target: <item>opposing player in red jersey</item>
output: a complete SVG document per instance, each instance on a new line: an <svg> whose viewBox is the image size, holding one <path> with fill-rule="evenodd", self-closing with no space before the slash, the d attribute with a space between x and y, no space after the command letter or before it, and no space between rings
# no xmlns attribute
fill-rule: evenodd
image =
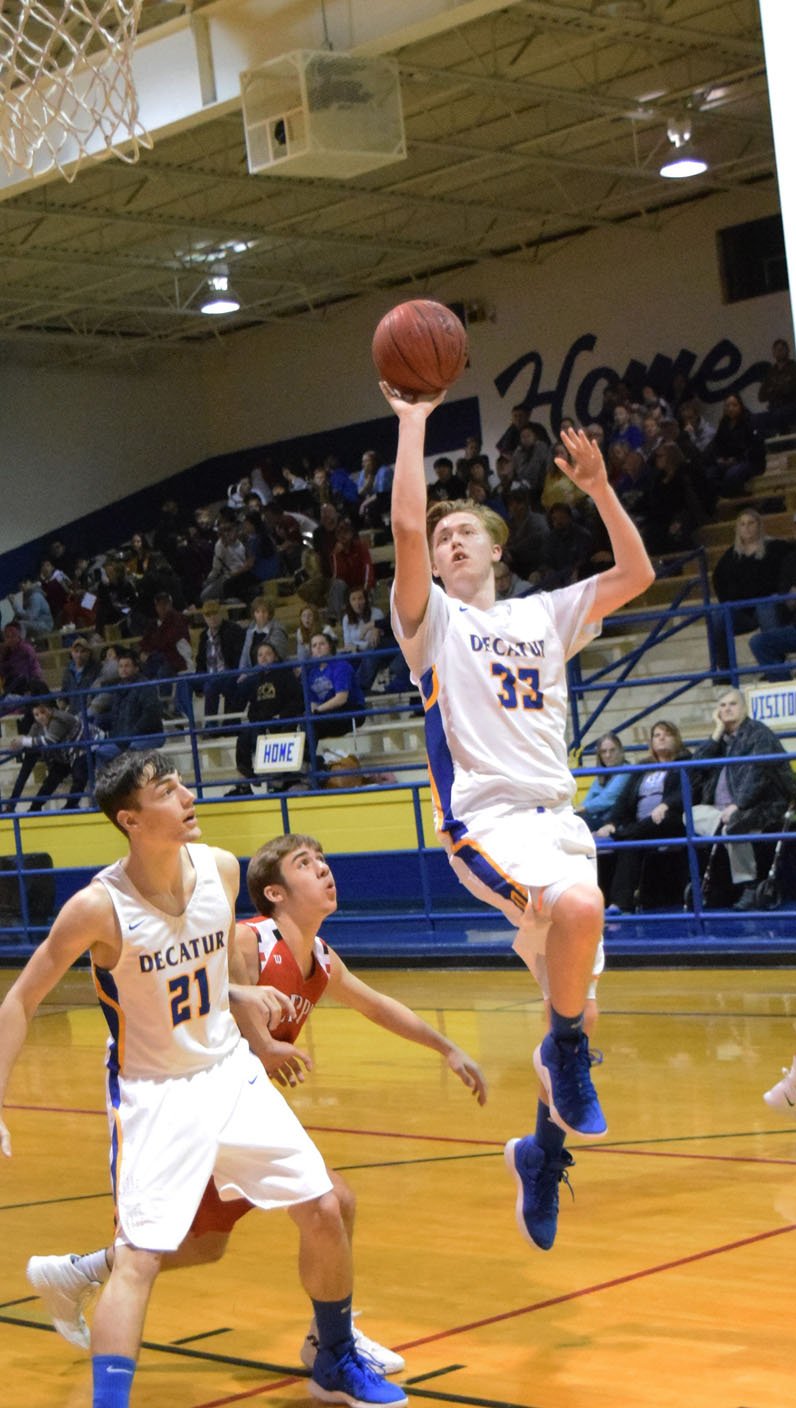
<svg viewBox="0 0 796 1408"><path fill-rule="evenodd" d="M274 1081L294 1087L311 1067L310 1056L294 1045L304 1024L325 993L393 1033L437 1052L482 1105L487 1097L486 1081L478 1065L462 1050L401 1002L381 993L355 976L317 933L323 921L337 909L336 884L320 843L312 837L290 834L268 841L251 859L248 870L248 890L258 917L236 925L235 950L239 964L234 981L262 986L270 1014L267 1038L254 1008L235 1011L242 1032ZM111 1271L113 1248L82 1255L31 1257L27 1276L46 1305L56 1329L72 1344L88 1348L89 1333L83 1310ZM179 1250L164 1259L164 1270L217 1261L225 1251L231 1229L253 1206L245 1199L222 1201L211 1179L189 1233ZM386 1373L396 1373L405 1366L402 1357L354 1329L357 1350L366 1354ZM339 1173L329 1171L349 1239L354 1235L355 1194ZM300 1352L303 1364L311 1370L317 1350L317 1328L313 1320Z"/></svg>

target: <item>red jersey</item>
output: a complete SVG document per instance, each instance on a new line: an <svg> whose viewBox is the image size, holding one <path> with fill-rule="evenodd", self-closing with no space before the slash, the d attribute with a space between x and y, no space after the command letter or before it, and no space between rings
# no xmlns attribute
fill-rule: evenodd
<svg viewBox="0 0 796 1408"><path fill-rule="evenodd" d="M327 944L317 935L313 942L313 964L309 975L305 980L289 947L280 934L273 919L262 917L244 921L257 934L260 970L258 985L273 986L291 998L294 1010L293 1015L282 1018L277 1026L270 1029L273 1039L294 1044L304 1024L323 995L328 983L330 974L330 956Z"/></svg>

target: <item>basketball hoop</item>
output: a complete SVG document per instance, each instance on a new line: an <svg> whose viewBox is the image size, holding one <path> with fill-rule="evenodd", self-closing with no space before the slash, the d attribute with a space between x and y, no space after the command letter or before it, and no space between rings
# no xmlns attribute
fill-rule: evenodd
<svg viewBox="0 0 796 1408"><path fill-rule="evenodd" d="M57 168L67 180L73 180L84 158L113 151L125 162L136 162L142 146L150 147L153 143L139 123L138 102L132 71L133 48L143 0L0 0L0 156L10 172L16 170L39 174Z"/></svg>

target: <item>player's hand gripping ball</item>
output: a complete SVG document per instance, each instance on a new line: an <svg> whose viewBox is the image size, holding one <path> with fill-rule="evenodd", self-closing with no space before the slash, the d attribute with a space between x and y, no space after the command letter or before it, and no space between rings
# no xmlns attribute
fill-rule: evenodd
<svg viewBox="0 0 796 1408"><path fill-rule="evenodd" d="M467 364L469 352L467 334L461 322L449 308L434 300L417 299L401 303L389 311L380 321L375 331L372 344L372 356L381 380L410 401L419 395L430 397L437 395L461 376Z"/></svg>

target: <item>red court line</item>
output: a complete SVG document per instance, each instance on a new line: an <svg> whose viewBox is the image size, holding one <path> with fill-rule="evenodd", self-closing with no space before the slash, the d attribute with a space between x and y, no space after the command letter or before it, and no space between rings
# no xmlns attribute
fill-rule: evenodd
<svg viewBox="0 0 796 1408"><path fill-rule="evenodd" d="M663 1263L527 1305L442 1331L395 1346L398 1350L402 1351L442 1340L483 1327L520 1317L564 1303L630 1283L771 1239L796 1230L796 1223L784 1226Z"/></svg>
<svg viewBox="0 0 796 1408"><path fill-rule="evenodd" d="M235 1403L271 1392L278 1389L290 1386L302 1381L298 1376L291 1376L272 1383L219 1399L212 1400L195 1406L195 1408L221 1408L225 1405Z"/></svg>

